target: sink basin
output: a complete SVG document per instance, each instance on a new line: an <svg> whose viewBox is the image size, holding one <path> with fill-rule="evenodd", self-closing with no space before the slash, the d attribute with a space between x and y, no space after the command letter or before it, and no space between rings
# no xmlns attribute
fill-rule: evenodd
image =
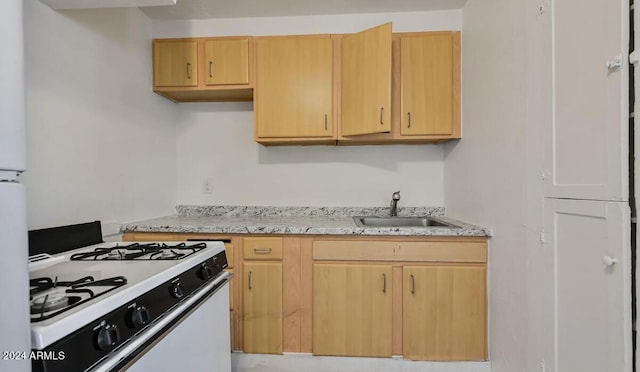
<svg viewBox="0 0 640 372"><path fill-rule="evenodd" d="M357 226L362 227L429 227L452 228L459 228L459 226L441 221L437 219L429 217L376 217L374 216L364 217L358 216L360 217L352 217Z"/></svg>

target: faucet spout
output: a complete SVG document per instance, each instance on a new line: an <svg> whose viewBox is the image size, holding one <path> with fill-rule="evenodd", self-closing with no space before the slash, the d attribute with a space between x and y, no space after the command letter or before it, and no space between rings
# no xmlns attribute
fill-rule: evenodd
<svg viewBox="0 0 640 372"><path fill-rule="evenodd" d="M397 216L397 204L400 199L400 191L397 191L392 194L392 198L390 206L391 207L390 211L390 215L393 216Z"/></svg>

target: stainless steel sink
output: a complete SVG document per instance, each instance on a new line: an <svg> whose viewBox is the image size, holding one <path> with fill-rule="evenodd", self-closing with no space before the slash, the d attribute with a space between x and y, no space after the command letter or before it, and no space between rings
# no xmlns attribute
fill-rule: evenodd
<svg viewBox="0 0 640 372"><path fill-rule="evenodd" d="M358 227L429 227L452 228L460 228L459 226L442 221L435 218L427 217L386 217L363 216L352 217Z"/></svg>

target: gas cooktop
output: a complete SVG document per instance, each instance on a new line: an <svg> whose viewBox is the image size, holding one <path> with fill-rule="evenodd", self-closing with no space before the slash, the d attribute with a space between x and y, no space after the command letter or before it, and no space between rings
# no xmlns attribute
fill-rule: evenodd
<svg viewBox="0 0 640 372"><path fill-rule="evenodd" d="M183 259L207 247L206 243L196 243L192 244L182 243L153 243L126 243L122 244L116 243L115 246L101 246L85 251L81 251L70 256L70 260L167 260L178 260Z"/></svg>
<svg viewBox="0 0 640 372"><path fill-rule="evenodd" d="M226 267L226 260L221 261L217 256L224 253L224 244L220 242L144 242L130 243L115 242L97 244L53 255L30 264L30 284L32 335L32 348L40 349L69 334L80 327L129 302L156 287L170 281L195 267L202 273L201 277L206 279L206 274L218 266L222 268ZM176 291L184 289L177 285Z"/></svg>
<svg viewBox="0 0 640 372"><path fill-rule="evenodd" d="M95 280L93 276L87 276L74 281L58 281L58 277L52 278L48 277L36 278L30 280L31 322L35 322L51 318L72 308L80 305L110 291L125 285L127 282L126 277L120 276L99 280Z"/></svg>

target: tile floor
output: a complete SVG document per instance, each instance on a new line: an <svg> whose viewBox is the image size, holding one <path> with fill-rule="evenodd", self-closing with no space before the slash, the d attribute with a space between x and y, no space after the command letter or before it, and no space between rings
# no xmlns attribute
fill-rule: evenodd
<svg viewBox="0 0 640 372"><path fill-rule="evenodd" d="M357 358L312 356L308 354L298 354L294 353L282 355L275 355L232 353L232 372L490 372L490 362L426 362L405 360L401 358Z"/></svg>

